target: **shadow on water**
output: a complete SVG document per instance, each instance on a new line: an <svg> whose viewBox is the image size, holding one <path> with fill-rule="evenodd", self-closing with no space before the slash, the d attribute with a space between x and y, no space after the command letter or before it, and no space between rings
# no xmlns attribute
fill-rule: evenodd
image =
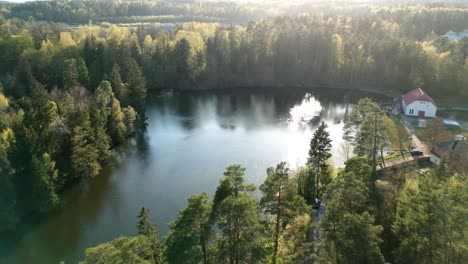
<svg viewBox="0 0 468 264"><path fill-rule="evenodd" d="M82 181L67 189L62 197L62 203L60 208L42 216L34 216L25 218L14 232L2 233L0 237L0 263L52 263L57 263L62 260L66 260L66 263L75 263L82 257L82 253L75 250L82 247L82 235L89 235L88 227L96 225L99 220L100 213L106 204L112 210L116 210L121 205L113 198L119 196L117 184L112 175L113 171L122 169L125 165L121 163L135 150L141 160L146 162L149 154L149 146L144 131L135 135L132 139L118 147L118 151L114 151L114 155L104 168L100 176L90 181ZM101 242L101 240L91 241L90 247Z"/></svg>

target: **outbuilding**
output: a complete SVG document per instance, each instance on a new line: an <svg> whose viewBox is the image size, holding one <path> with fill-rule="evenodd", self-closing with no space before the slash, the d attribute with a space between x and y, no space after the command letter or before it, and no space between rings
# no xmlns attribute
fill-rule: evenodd
<svg viewBox="0 0 468 264"><path fill-rule="evenodd" d="M463 175L468 172L468 142L463 135L457 135L453 141L446 142L434 145L431 151L430 160L433 164L439 165L443 159L445 159L447 167L450 171L456 172Z"/></svg>
<svg viewBox="0 0 468 264"><path fill-rule="evenodd" d="M405 115L412 116L416 116L422 118L432 118L436 117L437 107L434 102L432 98L420 88L413 90L402 96L402 109Z"/></svg>

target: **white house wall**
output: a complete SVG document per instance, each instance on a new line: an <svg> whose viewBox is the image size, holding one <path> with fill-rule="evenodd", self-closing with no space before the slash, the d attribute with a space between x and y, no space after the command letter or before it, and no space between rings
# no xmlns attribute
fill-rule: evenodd
<svg viewBox="0 0 468 264"><path fill-rule="evenodd" d="M418 116L419 111L424 111L425 113L424 117L436 117L436 113L437 109L435 105L431 102L421 101L415 101L410 104L406 106L405 105L404 103L403 103L405 115L412 116ZM411 110L413 110L412 114Z"/></svg>

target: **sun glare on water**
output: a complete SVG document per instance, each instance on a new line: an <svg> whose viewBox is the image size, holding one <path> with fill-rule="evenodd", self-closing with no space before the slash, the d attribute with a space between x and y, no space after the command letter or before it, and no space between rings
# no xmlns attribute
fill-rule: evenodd
<svg viewBox="0 0 468 264"><path fill-rule="evenodd" d="M301 102L300 104L294 106L290 111L289 115L288 124L289 128L303 128L307 126L313 119L319 116L321 111L322 111L322 107L319 101L315 99L312 95L308 93Z"/></svg>
<svg viewBox="0 0 468 264"><path fill-rule="evenodd" d="M287 141L288 143L286 160L287 160L290 167L294 169L302 166L306 164L309 144L306 142L309 142L313 132L311 129L310 124L315 118L319 118L323 108L319 101L315 97L308 93L304 97L300 103L291 108L289 112L288 125L289 130L290 130Z"/></svg>

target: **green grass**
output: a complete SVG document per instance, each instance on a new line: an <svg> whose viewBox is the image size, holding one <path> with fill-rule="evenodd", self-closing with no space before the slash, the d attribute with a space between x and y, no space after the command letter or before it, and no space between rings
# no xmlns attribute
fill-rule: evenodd
<svg viewBox="0 0 468 264"><path fill-rule="evenodd" d="M394 125L393 129L394 129L393 133L396 133L398 136L398 131L400 130L402 134L401 136L402 146L405 151L407 147L410 142L409 139L409 135L404 126L402 121L399 116L390 116L390 119L393 121ZM398 151L399 153L400 149L400 145L399 138L392 138L391 136L390 141L392 150ZM390 130L389 133L391 133Z"/></svg>

